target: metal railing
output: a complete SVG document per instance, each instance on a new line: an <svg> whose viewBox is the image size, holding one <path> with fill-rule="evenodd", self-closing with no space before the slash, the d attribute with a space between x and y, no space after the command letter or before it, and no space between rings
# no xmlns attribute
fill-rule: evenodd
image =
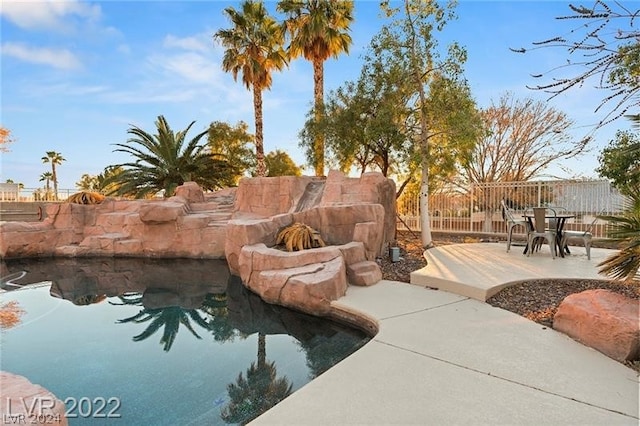
<svg viewBox="0 0 640 426"><path fill-rule="evenodd" d="M479 233L505 233L505 226L500 203L503 198L509 207L514 208L516 216L530 208L538 206L562 207L566 212L576 215L566 223L566 230L584 230L595 221L591 231L595 238L606 238L606 223L595 216L602 215L615 215L623 211L624 197L606 181L565 181L506 182L474 184L467 188L450 187L439 191L429 197L430 222L432 231ZM419 199L415 196L401 196L397 201L398 219L398 229L420 230L420 218Z"/></svg>
<svg viewBox="0 0 640 426"><path fill-rule="evenodd" d="M28 202L51 201L64 201L73 194L80 191L76 189L58 189L57 194L51 189L48 191L42 188L12 188L0 187L0 201L15 202Z"/></svg>

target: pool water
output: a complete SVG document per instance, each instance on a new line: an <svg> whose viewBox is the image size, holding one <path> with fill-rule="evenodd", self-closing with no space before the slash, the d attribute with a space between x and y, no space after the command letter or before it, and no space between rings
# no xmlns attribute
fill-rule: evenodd
<svg viewBox="0 0 640 426"><path fill-rule="evenodd" d="M245 288L237 277L230 275L225 261L181 259L59 259L6 261L2 266L4 292L0 293L0 307L12 301L24 312L16 323L0 332L0 369L21 375L53 392L66 406L70 424L177 425L245 424L365 344L369 339L364 333L332 322L266 303Z"/></svg>

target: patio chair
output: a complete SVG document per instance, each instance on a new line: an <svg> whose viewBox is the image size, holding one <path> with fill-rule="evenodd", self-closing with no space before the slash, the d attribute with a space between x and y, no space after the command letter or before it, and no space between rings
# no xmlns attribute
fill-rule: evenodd
<svg viewBox="0 0 640 426"><path fill-rule="evenodd" d="M548 217L550 221L558 221L554 217L556 214L553 209L541 207L535 207L533 210L533 228L528 230L527 237L527 256L530 256L533 250L538 246L538 242L542 239L546 240L550 247L552 258L555 259L556 253L556 239L557 233L554 227L547 227L546 222Z"/></svg>
<svg viewBox="0 0 640 426"><path fill-rule="evenodd" d="M525 232L529 231L528 230L528 222L524 219L520 220L516 218L512 209L507 206L504 199L501 200L501 204L503 212L503 217L506 223L507 227L507 252L509 252L511 244L513 231L515 227L520 225L525 227Z"/></svg>
<svg viewBox="0 0 640 426"><path fill-rule="evenodd" d="M590 253L592 242L592 233L591 231L598 219L598 216L596 216L586 229L585 231L564 230L562 236L560 245L563 251L567 247L569 238L582 238L585 247L588 260L591 260Z"/></svg>

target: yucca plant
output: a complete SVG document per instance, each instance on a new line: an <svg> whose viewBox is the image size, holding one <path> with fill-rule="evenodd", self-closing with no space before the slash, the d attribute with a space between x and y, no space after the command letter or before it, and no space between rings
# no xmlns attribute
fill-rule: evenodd
<svg viewBox="0 0 640 426"><path fill-rule="evenodd" d="M322 239L319 232L307 225L297 222L282 229L277 236L276 245L284 244L288 252L289 251L296 251L310 248L323 247L326 245Z"/></svg>
<svg viewBox="0 0 640 426"><path fill-rule="evenodd" d="M610 256L598 265L601 273L615 279L620 279L635 285L640 285L640 276L638 272L640 268L640 186L627 187L628 193L623 212L621 216L600 216L600 218L609 222L607 229L607 233L608 237L619 243L620 250L615 254Z"/></svg>

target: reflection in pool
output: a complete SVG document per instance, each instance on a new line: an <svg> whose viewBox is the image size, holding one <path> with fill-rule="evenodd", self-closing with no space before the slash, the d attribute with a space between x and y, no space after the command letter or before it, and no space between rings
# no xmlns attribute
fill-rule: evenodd
<svg viewBox="0 0 640 426"><path fill-rule="evenodd" d="M72 403L85 399L83 410L76 407L71 413L70 424L144 424L163 425L247 423L360 347L369 340L363 333L331 322L265 303L245 288L237 277L230 275L225 261L180 259L79 259L11 260L2 265L3 286L7 291L0 293L0 307L10 302L24 311L17 323L1 332L2 370L21 375L53 392L71 408ZM111 401L104 413L118 406L111 418L92 416L86 401Z"/></svg>

